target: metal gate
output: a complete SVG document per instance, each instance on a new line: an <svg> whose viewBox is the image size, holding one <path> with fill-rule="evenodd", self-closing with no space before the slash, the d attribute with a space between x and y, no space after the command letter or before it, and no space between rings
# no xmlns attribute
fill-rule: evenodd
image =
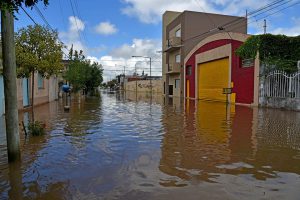
<svg viewBox="0 0 300 200"><path fill-rule="evenodd" d="M282 71L274 71L270 73L266 76L266 77L262 82L260 88L260 96L263 97L270 97L289 98L300 98L300 72L297 72L292 74L288 74Z"/></svg>

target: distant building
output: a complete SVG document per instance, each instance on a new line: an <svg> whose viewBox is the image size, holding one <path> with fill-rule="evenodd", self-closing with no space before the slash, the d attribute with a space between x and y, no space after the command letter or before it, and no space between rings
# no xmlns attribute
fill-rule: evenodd
<svg viewBox="0 0 300 200"><path fill-rule="evenodd" d="M162 40L163 52L162 66L163 80L163 88L164 94L174 97L184 97L184 59L199 42L207 37L220 31L224 32L223 27L217 27L224 24L239 20L239 23L226 27L225 31L231 31L247 34L247 22L246 18L233 16L188 11L180 12L176 12L166 11L163 16L163 36Z"/></svg>

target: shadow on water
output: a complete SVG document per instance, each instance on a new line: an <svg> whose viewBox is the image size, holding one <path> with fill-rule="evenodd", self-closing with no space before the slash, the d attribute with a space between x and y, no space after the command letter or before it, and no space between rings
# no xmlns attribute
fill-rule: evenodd
<svg viewBox="0 0 300 200"><path fill-rule="evenodd" d="M204 199L293 199L299 198L300 173L300 113L268 109L261 109L238 106L227 106L222 103L197 101L168 98L142 93L102 92L101 97L72 97L70 112L63 111L64 100L36 107L36 119L46 123L47 135L35 138L31 137L25 138L21 131L22 162L8 165L6 159L5 135L2 125L0 131L0 199L166 199L196 199L200 196ZM20 119L27 123L29 114L20 112Z"/></svg>

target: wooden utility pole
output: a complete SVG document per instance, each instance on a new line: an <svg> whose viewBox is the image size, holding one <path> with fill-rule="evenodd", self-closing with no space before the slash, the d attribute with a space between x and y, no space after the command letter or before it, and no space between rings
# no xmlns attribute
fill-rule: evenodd
<svg viewBox="0 0 300 200"><path fill-rule="evenodd" d="M3 73L4 83L5 105L5 112L6 132L7 144L8 158L9 162L11 162L20 159L20 141L19 134L18 117L17 94L17 88L16 79L17 81L16 72L16 57L15 53L14 30L14 19L13 14L6 10L1 10L1 32L2 38L3 60Z"/></svg>

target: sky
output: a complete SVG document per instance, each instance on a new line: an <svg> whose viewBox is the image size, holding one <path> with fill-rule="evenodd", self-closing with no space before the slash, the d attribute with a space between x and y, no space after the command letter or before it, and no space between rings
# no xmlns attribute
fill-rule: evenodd
<svg viewBox="0 0 300 200"><path fill-rule="evenodd" d="M187 10L241 16L245 16L246 11L250 12L274 2L274 0L162 0L49 0L49 4L46 8L42 3L37 4L39 9L52 28L58 30L60 40L66 45L68 49L73 45L75 49L82 49L87 58L93 61L96 61L103 65L104 71L104 81L111 80L117 75L121 73L132 74L135 70L139 73L149 74L150 63L148 58L132 58L132 56L146 56L152 58L152 75L161 75L161 59L162 15L166 10L175 11L182 11ZM261 34L263 31L263 20L267 19L267 32L275 34L299 35L300 31L300 0L281 0L276 6L268 8L263 14L256 16L251 16L248 20L248 34ZM17 30L28 25L33 25L31 19L20 9L14 28ZM36 23L46 25L35 8L32 9L26 8L26 10Z"/></svg>

